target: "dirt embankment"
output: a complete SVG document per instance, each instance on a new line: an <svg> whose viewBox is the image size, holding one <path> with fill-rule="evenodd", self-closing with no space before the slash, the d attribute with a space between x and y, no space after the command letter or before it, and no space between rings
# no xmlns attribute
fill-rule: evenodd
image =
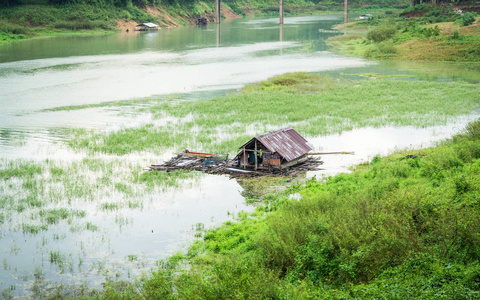
<svg viewBox="0 0 480 300"><path fill-rule="evenodd" d="M180 26L186 23L194 26L197 22L197 16L193 16L193 15L188 18L176 15L171 15L164 10L153 6L146 6L143 8L146 13L155 18L158 25L163 28L171 28ZM127 31L125 30L133 31L138 24L134 21L130 20L117 20L117 28L121 31ZM232 11L227 8L222 8L221 12L223 16L227 19L232 19L240 17ZM206 17L209 22L215 22L215 16L213 11L205 11L205 15L201 17Z"/></svg>
<svg viewBox="0 0 480 300"><path fill-rule="evenodd" d="M115 27L121 31L127 31L127 29L130 31L132 31L136 28L134 27L138 24L134 21L130 20L129 21L125 20L117 20L117 26Z"/></svg>
<svg viewBox="0 0 480 300"><path fill-rule="evenodd" d="M226 19L232 19L239 18L240 16L236 14L232 11L226 8L221 8L221 14L223 14Z"/></svg>

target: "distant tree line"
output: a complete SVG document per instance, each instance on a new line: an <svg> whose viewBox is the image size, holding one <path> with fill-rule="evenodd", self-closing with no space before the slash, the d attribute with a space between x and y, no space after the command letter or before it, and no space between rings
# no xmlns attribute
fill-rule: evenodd
<svg viewBox="0 0 480 300"><path fill-rule="evenodd" d="M19 5L36 4L51 4L55 5L76 4L81 4L94 5L103 7L107 6L124 7L131 5L137 6L156 5L163 3L170 5L178 4L183 5L193 4L196 0L0 0L0 6L6 7ZM468 2L472 2L472 0L348 0L348 4L354 6L367 6L390 7L398 6L403 4L408 5L408 4L413 5L424 3L430 3L434 4L441 3L449 3L460 4ZM344 4L344 0L311 0L313 4L335 7L340 7ZM249 2L246 0L223 0L224 3L240 4L244 2ZM285 0L287 6L289 0ZM260 0L263 2L270 2L268 1Z"/></svg>
<svg viewBox="0 0 480 300"><path fill-rule="evenodd" d="M0 0L0 6L6 7L13 6L21 5L50 4L56 5L77 4L81 4L94 5L104 7L108 6L123 7L130 5L140 6L145 5L156 5L161 3L166 1L155 0ZM167 4L172 4L176 2L194 2L194 0L166 0Z"/></svg>

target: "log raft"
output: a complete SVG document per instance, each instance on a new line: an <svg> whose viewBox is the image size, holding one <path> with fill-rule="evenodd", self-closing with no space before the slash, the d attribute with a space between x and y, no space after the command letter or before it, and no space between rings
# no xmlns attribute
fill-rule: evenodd
<svg viewBox="0 0 480 300"><path fill-rule="evenodd" d="M151 171L164 171L169 172L177 170L191 170L200 171L211 174L226 174L233 178L240 177L253 177L276 176L294 176L309 171L322 170L317 167L323 164L319 157L309 156L305 159L294 165L282 168L263 168L257 165L256 168L246 168L238 166L238 160L230 159L225 155L209 153L191 152L183 152L163 163L156 165L152 165L147 168Z"/></svg>

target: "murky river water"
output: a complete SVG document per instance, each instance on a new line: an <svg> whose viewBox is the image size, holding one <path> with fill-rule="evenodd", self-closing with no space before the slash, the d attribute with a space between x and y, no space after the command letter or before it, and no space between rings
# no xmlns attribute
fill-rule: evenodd
<svg viewBox="0 0 480 300"><path fill-rule="evenodd" d="M75 152L62 143L64 128L82 128L107 131L142 123L140 118L119 107L49 112L41 110L57 107L98 103L176 93L188 100L213 97L274 75L297 71L328 73L333 76L347 76L358 73L407 74L416 77L430 77L434 80L453 80L459 75L457 71L429 73L422 72L425 64L390 62L375 62L332 54L323 41L333 33L329 29L342 21L342 16L288 17L281 28L277 19L243 19L200 27L181 28L148 33L121 33L102 36L70 37L27 41L0 45L0 157L3 162L25 160L42 162L47 159L66 164L82 161L88 154ZM145 195L133 209L123 207L113 211L97 209L99 204L119 196L112 192L91 201L67 202L72 207L83 208L87 213L82 222L96 225L96 230L76 230L76 219L58 223L37 234L24 233L18 225L28 221L28 212L16 215L0 226L0 289L19 297L29 297L33 282L41 287L49 283L84 283L95 288L106 279L129 279L154 266L154 262L186 247L194 238L195 228L215 225L231 218L232 214L254 208L245 204L240 184L223 176L201 175L183 182L183 188L173 187ZM307 175L330 175L347 171L349 166L370 159L377 154L387 154L397 149L427 147L457 131L476 116L465 116L448 125L420 129L408 127L398 128L364 128L332 136L318 137L310 140L319 151L356 151L356 156L325 156L325 170ZM121 157L122 162L147 165L168 158L172 153L160 157L142 153ZM454 64L428 64L428 70L459 70ZM6 183L0 183L0 192L11 193ZM117 158L105 156L99 158L107 160Z"/></svg>

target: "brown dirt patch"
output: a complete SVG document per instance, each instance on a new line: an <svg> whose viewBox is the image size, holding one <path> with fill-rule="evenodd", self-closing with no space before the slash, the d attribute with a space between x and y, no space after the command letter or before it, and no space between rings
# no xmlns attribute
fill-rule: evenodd
<svg viewBox="0 0 480 300"><path fill-rule="evenodd" d="M239 18L240 16L236 14L232 11L226 8L221 8L221 12L227 20L228 19L232 19Z"/></svg>
<svg viewBox="0 0 480 300"><path fill-rule="evenodd" d="M251 16L251 17L255 16L256 10L251 9L251 10L248 9L244 11L246 15Z"/></svg>
<svg viewBox="0 0 480 300"><path fill-rule="evenodd" d="M121 31L126 31L127 29L130 31L134 31L135 28L137 24L138 25L135 21L129 20L131 21L123 20L117 20L117 24L116 28L120 30Z"/></svg>
<svg viewBox="0 0 480 300"><path fill-rule="evenodd" d="M146 13L158 19L157 20L157 21L160 26L160 27L169 28L178 27L179 23L170 15L164 11L156 7L152 6L146 6L142 9L144 9Z"/></svg>
<svg viewBox="0 0 480 300"><path fill-rule="evenodd" d="M156 8L152 6L146 6L144 9L146 13L154 17L160 16L162 13L161 11Z"/></svg>
<svg viewBox="0 0 480 300"><path fill-rule="evenodd" d="M449 34L449 35L453 34L454 30L458 30L460 26L455 24L452 22L445 22L441 23L436 23L432 24L424 25L424 27L433 28L437 25L440 30L440 33L445 34Z"/></svg>
<svg viewBox="0 0 480 300"><path fill-rule="evenodd" d="M441 33L444 34L451 35L456 30L458 30L460 34L467 35L480 35L480 17L476 18L476 22L473 24L468 26L462 27L452 22L447 22L437 23L425 25L425 27L428 27L433 28L436 26L440 27L439 28Z"/></svg>
<svg viewBox="0 0 480 300"><path fill-rule="evenodd" d="M411 40L396 47L399 51L397 56L399 59L416 60L441 61L447 61L452 59L456 57L457 53L460 51L468 50L470 46L468 45L457 45L455 48L442 41L416 39Z"/></svg>
<svg viewBox="0 0 480 300"><path fill-rule="evenodd" d="M179 23L173 19L174 18L167 13L166 12L160 11L160 15L158 17L163 19L163 21L164 25L168 28L177 27L179 26Z"/></svg>
<svg viewBox="0 0 480 300"><path fill-rule="evenodd" d="M401 16L408 18L412 18L419 17L425 14L425 12L412 12L404 14Z"/></svg>

